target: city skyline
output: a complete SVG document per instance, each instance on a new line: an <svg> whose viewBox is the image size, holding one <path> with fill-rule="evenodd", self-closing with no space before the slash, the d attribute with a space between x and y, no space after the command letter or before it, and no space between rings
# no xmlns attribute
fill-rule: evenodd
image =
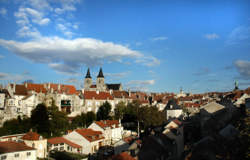
<svg viewBox="0 0 250 160"><path fill-rule="evenodd" d="M213 91L231 91L234 87L234 81L238 80L240 89L244 89L250 86L250 2L245 0L235 1L152 1L133 0L125 1L110 0L106 1L91 0L71 0L67 1L61 0L54 1L48 0L32 0L10 2L6 0L0 0L0 20L1 24L0 41L0 83L15 82L20 83L26 80L32 80L36 83L49 82L74 84L78 89L82 86L88 67L90 67L91 76L95 79L100 67L102 67L106 83L122 83L125 89L131 89L156 92L179 92L181 86L185 92L199 93Z"/></svg>

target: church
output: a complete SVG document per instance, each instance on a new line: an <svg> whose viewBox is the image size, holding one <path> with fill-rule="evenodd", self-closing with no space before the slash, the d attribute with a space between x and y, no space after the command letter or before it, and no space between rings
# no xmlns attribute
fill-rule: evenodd
<svg viewBox="0 0 250 160"><path fill-rule="evenodd" d="M122 91L123 89L122 90L122 85L121 83L117 84L105 84L105 80L104 75L101 67L100 69L96 80L96 84L93 83L92 78L90 73L90 69L88 67L87 73L85 77L84 84L84 91L111 91L109 90L118 91Z"/></svg>

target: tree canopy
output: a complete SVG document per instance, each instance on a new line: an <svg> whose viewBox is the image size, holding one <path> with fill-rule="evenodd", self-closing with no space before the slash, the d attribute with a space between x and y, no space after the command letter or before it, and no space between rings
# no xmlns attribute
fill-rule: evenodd
<svg viewBox="0 0 250 160"><path fill-rule="evenodd" d="M97 120L104 120L111 119L110 113L111 111L111 104L110 103L106 101L106 102L102 104L99 108L97 112Z"/></svg>

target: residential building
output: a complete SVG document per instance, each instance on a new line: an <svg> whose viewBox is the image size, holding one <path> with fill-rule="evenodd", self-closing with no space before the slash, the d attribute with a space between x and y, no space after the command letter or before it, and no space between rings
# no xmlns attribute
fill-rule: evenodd
<svg viewBox="0 0 250 160"><path fill-rule="evenodd" d="M37 159L36 154L36 149L33 148L28 146L23 143L11 141L6 141L4 142L0 142L0 156L1 160L11 160L15 159L22 160L35 160Z"/></svg>
<svg viewBox="0 0 250 160"><path fill-rule="evenodd" d="M175 118L177 118L182 115L182 111L183 112L181 107L178 105L177 104L175 101L176 100L171 99L171 101L170 99L164 110L166 111L166 116L167 120Z"/></svg>
<svg viewBox="0 0 250 160"><path fill-rule="evenodd" d="M89 129L77 129L64 136L64 138L72 142L81 146L82 148L82 153L85 154L92 154L96 152L99 148L100 147L104 145L104 140L103 133L99 131L95 131L91 129L87 128Z"/></svg>
<svg viewBox="0 0 250 160"><path fill-rule="evenodd" d="M112 108L111 107L111 111L113 111L115 106L114 99L110 92L106 91L83 91L84 103L84 112L94 111L92 112L96 113L101 105L106 102L106 101L110 103Z"/></svg>
<svg viewBox="0 0 250 160"><path fill-rule="evenodd" d="M184 150L184 135L183 126L182 122L177 119L175 119L173 120L164 127L165 128L163 132L163 134L164 134L169 138L175 140L175 142L177 146L177 155L178 159L180 159L182 154Z"/></svg>
<svg viewBox="0 0 250 160"><path fill-rule="evenodd" d="M118 120L103 120L101 121L96 121L91 124L88 128L90 128L97 131L101 131L103 134L105 138L105 145L109 145L114 143L122 139L123 129L122 125L121 124Z"/></svg>
<svg viewBox="0 0 250 160"><path fill-rule="evenodd" d="M51 151L53 150L58 151L64 151L74 153L82 153L82 146L79 145L70 141L63 137L56 137L48 139L48 150Z"/></svg>
<svg viewBox="0 0 250 160"><path fill-rule="evenodd" d="M46 158L47 156L47 139L44 139L42 136L35 132L29 131L31 132L26 133L22 138L23 142L28 146L36 149L36 157L39 158Z"/></svg>

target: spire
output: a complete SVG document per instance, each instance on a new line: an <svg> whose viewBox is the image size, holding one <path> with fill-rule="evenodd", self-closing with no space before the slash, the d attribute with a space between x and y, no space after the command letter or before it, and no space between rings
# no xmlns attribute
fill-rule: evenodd
<svg viewBox="0 0 250 160"><path fill-rule="evenodd" d="M101 67L98 75L97 78L104 78L103 71L102 73L102 69Z"/></svg>
<svg viewBox="0 0 250 160"><path fill-rule="evenodd" d="M85 77L86 78L91 78L90 71L88 67L87 73Z"/></svg>

